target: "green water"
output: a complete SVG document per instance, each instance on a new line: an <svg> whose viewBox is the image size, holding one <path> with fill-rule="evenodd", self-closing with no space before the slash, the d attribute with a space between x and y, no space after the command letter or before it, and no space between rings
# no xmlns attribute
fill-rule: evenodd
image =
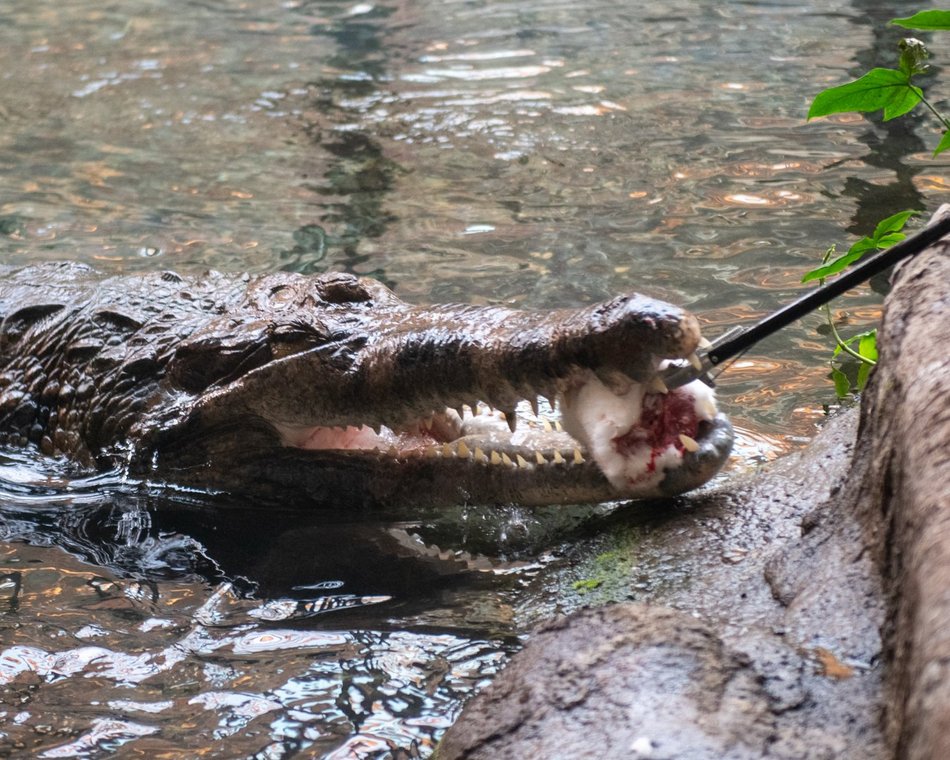
<svg viewBox="0 0 950 760"><path fill-rule="evenodd" d="M501 302L528 307L576 306L634 289L689 306L711 335L767 313L800 293L798 279L827 246L901 208L934 209L946 193L941 163L929 158L932 127L914 118L885 127L847 116L806 124L803 117L815 92L889 60L897 35L881 27L907 7L863 2L668 2L658 8L636 3L543 1L242 2L6 2L0 13L0 261L18 264L54 259L80 259L108 272L171 269L347 271L379 277L411 302ZM192 505L126 494L94 482L63 498L23 485L0 498L0 574L0 751L22 756L424 757L467 695L487 681L531 624L554 610L533 610L522 593L582 530L592 511L463 510L350 524L233 513L226 520ZM815 316L769 340L723 377L719 398L741 434L734 467L769 459L810 437L833 393L824 377L826 348ZM280 599L319 600L327 609L280 622L260 622L260 604ZM854 328L875 320L879 298L861 291L836 305ZM29 481L30 461L6 460L5 481Z"/></svg>

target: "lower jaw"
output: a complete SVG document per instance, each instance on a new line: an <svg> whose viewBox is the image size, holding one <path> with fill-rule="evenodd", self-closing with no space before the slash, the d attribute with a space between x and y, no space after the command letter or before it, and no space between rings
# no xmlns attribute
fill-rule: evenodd
<svg viewBox="0 0 950 760"><path fill-rule="evenodd" d="M728 459L734 442L734 432L731 424L724 414L717 414L712 421L701 423L699 429L698 448L686 454L679 467L665 472L662 480L657 487L660 496L674 496L694 489L706 483L720 471Z"/></svg>
<svg viewBox="0 0 950 760"><path fill-rule="evenodd" d="M497 475L503 479L487 485L486 496L476 501L499 501L489 497L493 488L508 492L503 480L511 480L514 488L520 491L500 500L524 503L549 503L671 496L696 487L714 475L724 462L731 446L732 428L721 414L713 421L701 421L688 452L681 441L658 450L650 445L640 455L648 464L637 477L602 472L593 462L596 454L556 427L557 423L532 417L529 413L521 414L520 429L512 436L503 417L495 413L497 424L487 434L441 439L437 430L431 431L422 426L415 430L398 432L383 427L378 433L367 427L301 429L293 432L296 440L285 441L285 445L297 448L374 456L379 459L408 463L429 460L435 467L433 472L447 469L476 489L478 478ZM459 468L466 463L471 464L472 478ZM520 480L523 486L514 486Z"/></svg>
<svg viewBox="0 0 950 760"><path fill-rule="evenodd" d="M732 434L731 425L720 415L698 439L699 450L685 455L677 468L665 472L656 480L617 490L607 479L588 453L581 451L578 461L569 456L556 463L551 457L544 465L529 461L525 454L496 452L496 457L475 459L474 449L466 449L467 456L436 450L426 456L410 456L396 461L383 453L375 456L379 467L370 464L366 471L379 475L373 478L374 502L391 506L400 504L437 507L455 504L540 506L563 504L588 504L636 499L667 499L702 485L716 474L728 457ZM340 456L355 455L361 458L375 455L341 451Z"/></svg>

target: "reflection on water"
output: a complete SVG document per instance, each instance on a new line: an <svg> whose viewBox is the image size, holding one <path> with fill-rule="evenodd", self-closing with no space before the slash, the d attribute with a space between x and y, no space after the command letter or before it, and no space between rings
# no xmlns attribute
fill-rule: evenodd
<svg viewBox="0 0 950 760"><path fill-rule="evenodd" d="M505 643L443 633L367 630L345 623L343 629L329 630L253 626L251 618L223 607L240 605L226 583L209 595L203 584L181 580L155 584L99 578L86 566L58 557L52 567L41 552L8 544L0 560L5 568L22 567L0 577L5 603L16 608L22 627L8 630L0 662L4 746L33 757L82 757L95 748L110 750L134 740L137 752L199 754L209 749L230 756L284 756L304 747L330 757L373 756L389 750L404 758L431 752L434 737L452 722L464 697L496 672L505 657ZM75 713L81 704L83 717L77 721Z"/></svg>
<svg viewBox="0 0 950 760"><path fill-rule="evenodd" d="M873 65L888 65L896 32L881 28L894 9L868 0L800 3L685 0L654 6L557 0L504 3L302 0L99 3L10 0L0 26L0 257L6 263L75 258L109 271L180 269L348 271L379 277L412 301L498 301L529 307L584 304L633 288L683 304L697 312L709 335L762 316L800 293L797 278L845 229L860 234L897 209L933 207L947 189L943 173L928 155L929 128L909 118L882 125L847 115L804 125L807 102L817 91ZM282 757L302 751L334 757L425 756L466 695L491 675L540 611L525 606L522 590L579 530L589 530L598 510L491 510L352 518L269 514L196 502L186 494L142 494L112 476L77 482L54 474L38 483L35 462L14 458L2 462L0 604L0 748L48 757L171 753ZM722 377L721 403L736 421L742 462L768 460L810 436L831 393L815 315L771 338ZM836 304L856 331L876 318L878 301L862 290Z"/></svg>
<svg viewBox="0 0 950 760"><path fill-rule="evenodd" d="M609 508L458 510L356 516L273 511L185 494L151 493L118 477L72 481L54 472L40 479L38 463L20 455L0 463L0 746L42 757L70 757L134 744L134 752L200 753L209 749L227 756L285 756L299 749L325 757L424 757L457 714L464 699L491 678L513 650L532 613L519 609L519 595L553 559L549 547L572 539L593 515L609 513Z"/></svg>

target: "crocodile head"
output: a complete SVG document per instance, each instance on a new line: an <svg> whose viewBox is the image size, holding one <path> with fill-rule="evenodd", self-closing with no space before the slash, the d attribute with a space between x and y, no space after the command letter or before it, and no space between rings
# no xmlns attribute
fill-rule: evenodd
<svg viewBox="0 0 950 760"><path fill-rule="evenodd" d="M343 274L308 277L281 273L251 280L237 305L202 325L179 345L170 359L158 398L130 431L137 469L162 480L255 495L275 502L306 501L323 505L494 503L548 504L676 495L702 484L719 470L732 448L732 426L717 410L712 391L698 381L669 392L656 374L665 360L690 356L700 340L697 320L681 309L636 294L581 309L531 312L492 306L450 305L423 307L406 304L380 283Z"/></svg>

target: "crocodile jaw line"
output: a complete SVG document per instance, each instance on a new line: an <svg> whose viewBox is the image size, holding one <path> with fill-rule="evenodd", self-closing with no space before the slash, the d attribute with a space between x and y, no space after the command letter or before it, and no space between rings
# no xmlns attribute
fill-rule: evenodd
<svg viewBox="0 0 950 760"><path fill-rule="evenodd" d="M696 451L705 431L711 428L717 414L714 391L698 381L670 391L629 381L613 391L591 371L578 372L558 397L561 419L557 421L555 409L543 403L540 416L533 412L539 405L521 401L517 429L506 415L484 404L444 410L420 421L394 429L383 425L374 426L300 427L275 425L285 446L317 451L332 450L395 458L434 457L468 458L479 464L528 469L544 466L574 466L593 461L620 497L656 496L667 472L676 469L691 452Z"/></svg>

